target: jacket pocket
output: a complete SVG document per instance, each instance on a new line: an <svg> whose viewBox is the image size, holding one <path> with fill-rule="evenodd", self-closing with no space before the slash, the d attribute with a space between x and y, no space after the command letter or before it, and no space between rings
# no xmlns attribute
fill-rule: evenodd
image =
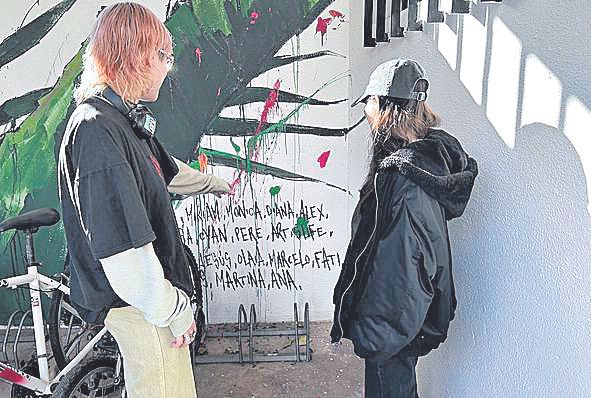
<svg viewBox="0 0 591 398"><path fill-rule="evenodd" d="M424 262L424 258L423 253L419 253L419 257L417 260L417 275L419 284L421 288L425 293L431 297L434 295L434 290L432 281L425 267Z"/></svg>

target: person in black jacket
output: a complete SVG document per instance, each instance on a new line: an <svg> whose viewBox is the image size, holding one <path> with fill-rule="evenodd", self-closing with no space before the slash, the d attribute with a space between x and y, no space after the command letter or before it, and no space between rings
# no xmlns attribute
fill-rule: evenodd
<svg viewBox="0 0 591 398"><path fill-rule="evenodd" d="M352 233L341 273L334 290L335 313L331 336L334 344L345 338L352 340L356 354L365 359L365 397L418 397L415 370L418 357L425 355L445 341L456 307L447 221L462 215L469 199L478 170L476 161L468 156L457 139L437 127L441 121L425 102L430 81L421 65L411 59L395 59L378 66L371 76L365 93L352 104L365 103L365 113L372 130L373 146L369 173L352 218Z"/></svg>

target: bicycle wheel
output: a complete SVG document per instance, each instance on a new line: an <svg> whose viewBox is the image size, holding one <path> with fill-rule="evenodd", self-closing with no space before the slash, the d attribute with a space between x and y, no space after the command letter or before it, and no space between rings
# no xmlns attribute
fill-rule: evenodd
<svg viewBox="0 0 591 398"><path fill-rule="evenodd" d="M124 391L124 384L122 374L117 376L116 371L117 358L102 356L88 358L63 377L57 385L51 397L54 398L102 397L107 398L121 397Z"/></svg>
<svg viewBox="0 0 591 398"><path fill-rule="evenodd" d="M47 320L48 326L48 335L51 349L58 369L62 370L70 360L74 358L77 354L96 334L101 327L88 325L84 320L80 318L75 310L70 304L68 296L59 290L55 290L51 296L48 316ZM69 253L65 259L64 271L62 274L62 283L68 285L69 266L68 265Z"/></svg>

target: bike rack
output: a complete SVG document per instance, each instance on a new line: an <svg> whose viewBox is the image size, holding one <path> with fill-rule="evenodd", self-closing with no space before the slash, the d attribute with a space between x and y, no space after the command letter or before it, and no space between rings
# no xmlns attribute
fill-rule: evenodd
<svg viewBox="0 0 591 398"><path fill-rule="evenodd" d="M19 360L18 349L20 343L32 343L36 340L26 340L22 339L22 332L26 319L32 317L32 312L30 309L26 311L16 310L9 317L4 336L2 340L2 355L5 363L12 364L14 368L19 369L22 367ZM9 345L12 345L12 359L9 358ZM14 328L16 333L12 341L10 341L11 337L11 333Z"/></svg>
<svg viewBox="0 0 591 398"><path fill-rule="evenodd" d="M248 322L245 308L243 304L239 305L237 331L233 332L221 331L208 331L205 338L237 338L238 342L238 354L214 355L194 355L194 362L198 364L239 363L248 363L253 364L263 362L307 362L311 361L310 337L309 304L305 302L304 317L303 323L300 328L297 303L294 303L294 317L293 326L289 328L267 327L263 328L257 322L256 309L254 304L251 304ZM255 341L257 337L291 337L292 335L295 339L295 352L286 354L265 353L255 354ZM244 332L248 329L248 358L245 360L244 356L243 345L245 339ZM306 345L305 352L302 353L300 347L300 336L306 336Z"/></svg>

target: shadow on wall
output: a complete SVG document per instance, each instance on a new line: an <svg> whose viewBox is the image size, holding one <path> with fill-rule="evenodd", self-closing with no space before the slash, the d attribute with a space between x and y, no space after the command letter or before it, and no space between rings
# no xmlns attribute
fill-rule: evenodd
<svg viewBox="0 0 591 398"><path fill-rule="evenodd" d="M471 397L490 390L491 396L518 397L566 396L579 397L588 386L588 354L589 300L588 285L590 277L587 259L591 258L591 221L587 209L587 185L579 157L571 144L559 130L550 126L534 123L518 130L514 148L507 157L501 156L506 172L502 183L490 191L485 183L495 183L481 166L481 171L488 182L481 181L471 209L478 208L478 216L467 218L463 225L454 225L451 233L454 238L455 254L477 252L481 261L472 263L460 258L455 259L456 281L460 295L458 317L453 324L448 342L420 363L420 377L423 397ZM457 230L474 231L470 236Z"/></svg>
<svg viewBox="0 0 591 398"><path fill-rule="evenodd" d="M457 319L453 322L448 342L419 363L420 392L422 397L582 397L591 395L589 359L591 355L591 296L588 287L591 282L591 222L589 202L591 175L589 126L591 122L591 82L588 65L590 46L581 38L580 28L591 15L589 6L576 12L576 6L585 7L582 0L558 8L547 0L536 4L508 0L500 7L474 6L471 16L448 18L447 23L427 28L441 56L431 60L430 76L454 78L462 84L451 93L435 93L432 97L435 108L445 115L445 123L451 132L470 132L460 139L479 162L480 174L466 216L450 224L459 305ZM561 33L549 28L558 21L570 21Z"/></svg>

